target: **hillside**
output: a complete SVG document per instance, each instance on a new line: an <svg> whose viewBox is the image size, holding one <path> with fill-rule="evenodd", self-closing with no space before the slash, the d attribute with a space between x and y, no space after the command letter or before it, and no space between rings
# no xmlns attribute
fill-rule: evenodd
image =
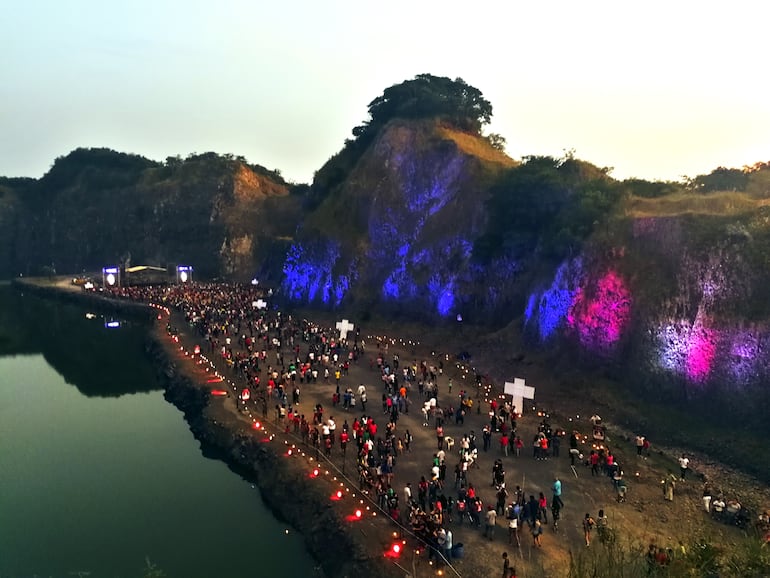
<svg viewBox="0 0 770 578"><path fill-rule="evenodd" d="M7 224L1 229L8 237L0 257L0 273L3 277L45 273L51 270L73 273L96 270L109 263L165 265L179 263L194 263L199 274L208 277L224 275L239 279L250 279L271 263L270 256L276 253L275 244L292 235L300 208L299 201L290 195L288 184L265 169L250 167L241 159L209 153L181 159L173 157L162 163L105 149L79 149L56 161L50 171L39 180L14 188L12 182L0 202L0 221Z"/></svg>

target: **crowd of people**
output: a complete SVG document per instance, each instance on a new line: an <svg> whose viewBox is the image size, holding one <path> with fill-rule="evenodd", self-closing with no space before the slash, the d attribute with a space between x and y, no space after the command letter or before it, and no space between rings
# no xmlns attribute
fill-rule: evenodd
<svg viewBox="0 0 770 578"><path fill-rule="evenodd" d="M561 479L554 477L550 488L512 489L506 480L505 461L521 459L525 443L518 429L519 409L502 399L481 400L481 375L467 386L453 389L452 380L444 375L443 362L405 362L396 354L390 355L387 342L365 343L358 328L349 336L264 306L262 289L251 285L197 283L157 287L113 288L115 296L158 303L177 310L209 354L243 390L239 398L239 408L261 412L266 419L272 407L277 425L330 458L342 456L344 465L348 451L354 455L360 489L367 492L381 510L425 544L431 558L444 563L464 552L452 530L473 528L489 541L499 540L499 528L506 528L504 542L520 549L524 531L530 535L534 549L542 547L543 527L550 526L556 533L564 506ZM584 457L579 432L569 434L569 463L583 463L593 476L606 476L614 486L619 503L625 500L628 487L619 464L606 444L601 444ZM398 473L400 459L414 450L414 433L401 421L412 409L424 430L435 432L434 450L418 476ZM531 440L533 461L559 460L561 441L568 433L552 426L545 415ZM595 530L603 541L612 535L603 509L596 517L586 514L582 524L587 547ZM479 456L496 452L485 499L479 490ZM354 383L350 377L351 367L365 368L367 361L373 383ZM465 419L474 412L482 419L481 440ZM328 402L316 401L309 412L303 391L309 387L315 401L324 395ZM636 438L638 455L649 453L649 441ZM708 505L710 513L721 507L719 497ZM513 569L506 554L506 573ZM452 482L447 480L447 470L454 473ZM421 453L429 446L420 442ZM177 331L170 323L169 332Z"/></svg>

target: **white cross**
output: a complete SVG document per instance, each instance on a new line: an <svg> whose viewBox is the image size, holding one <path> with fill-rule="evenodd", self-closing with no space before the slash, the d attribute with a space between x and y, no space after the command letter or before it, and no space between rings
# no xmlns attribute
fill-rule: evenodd
<svg viewBox="0 0 770 578"><path fill-rule="evenodd" d="M524 378L515 378L513 382L505 382L504 387L504 393L513 396L513 402L515 411L520 415L523 413L523 399L534 399L535 391L535 387L527 386Z"/></svg>
<svg viewBox="0 0 770 578"><path fill-rule="evenodd" d="M267 307L267 302L261 299L257 300L252 303L253 307L259 309L263 309Z"/></svg>
<svg viewBox="0 0 770 578"><path fill-rule="evenodd" d="M354 329L355 326L346 319L344 319L341 321L336 323L336 327L340 332L340 338L344 340L347 339L347 334Z"/></svg>

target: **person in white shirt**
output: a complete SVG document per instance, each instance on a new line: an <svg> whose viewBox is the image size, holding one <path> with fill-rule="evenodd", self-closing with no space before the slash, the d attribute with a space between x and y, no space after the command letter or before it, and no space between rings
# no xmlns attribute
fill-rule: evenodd
<svg viewBox="0 0 770 578"><path fill-rule="evenodd" d="M680 480L685 481L689 465L689 457L688 459L684 453L678 460L680 468Z"/></svg>

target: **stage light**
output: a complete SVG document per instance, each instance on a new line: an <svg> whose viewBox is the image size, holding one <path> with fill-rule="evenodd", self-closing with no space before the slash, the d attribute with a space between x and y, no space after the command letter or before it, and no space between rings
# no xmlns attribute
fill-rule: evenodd
<svg viewBox="0 0 770 578"><path fill-rule="evenodd" d="M102 273L103 271L103 285L108 287L112 287L120 285L120 271L118 267L104 267Z"/></svg>
<svg viewBox="0 0 770 578"><path fill-rule="evenodd" d="M178 283L187 283L192 281L193 267L184 265L179 265L176 269Z"/></svg>

